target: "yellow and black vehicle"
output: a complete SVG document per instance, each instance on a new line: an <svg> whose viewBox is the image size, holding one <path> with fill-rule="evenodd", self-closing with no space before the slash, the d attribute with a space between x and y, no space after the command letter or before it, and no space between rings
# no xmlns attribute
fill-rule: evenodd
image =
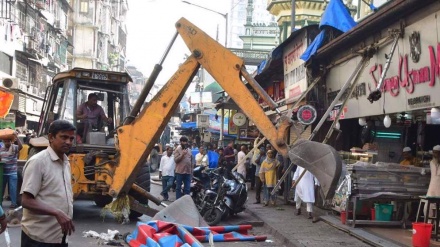
<svg viewBox="0 0 440 247"><path fill-rule="evenodd" d="M165 127L178 106L188 87L201 66L210 73L220 85L237 104L279 153L312 172L319 180L324 194L328 197L333 194L341 169L341 162L335 150L324 144L302 140L299 145L288 146L285 141L287 129L292 125L290 117L281 116L278 125L274 126L248 88L250 87L275 110L277 106L256 81L246 71L243 60L224 47L186 19L182 18L176 23L177 32L165 54L169 51L179 33L192 53L157 94L145 105L145 100L161 69L162 60L154 69L134 106L130 107L128 100L128 85L131 80L127 73L121 73L77 68L57 74L53 79L52 85L48 88L41 116L38 132L39 137L31 141L32 147L30 153L48 144L44 137L47 133L49 124L56 119L63 119L71 121L76 125L78 138L69 155L72 172L72 184L75 197L85 196L93 198L97 204L103 206L116 197L129 196L131 209L140 213L151 213L147 207L141 207L150 199L160 205L160 201L148 193L146 160ZM96 93L108 117L113 118L113 123L105 125L99 120L96 127L85 130L84 125L75 114L79 105L87 100L87 96L90 92Z"/></svg>

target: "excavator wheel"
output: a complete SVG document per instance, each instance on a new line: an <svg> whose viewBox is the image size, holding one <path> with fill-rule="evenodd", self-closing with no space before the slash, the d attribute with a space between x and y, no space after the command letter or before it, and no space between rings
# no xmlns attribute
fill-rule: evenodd
<svg viewBox="0 0 440 247"><path fill-rule="evenodd" d="M150 192L150 185L151 187L150 178L150 170L149 166L145 164L141 169L136 179L135 184L147 191ZM137 200L142 204L148 205L148 200L138 193L136 191L130 190L129 194L134 198ZM130 219L135 219L143 215L142 214L136 211L131 210L129 215Z"/></svg>

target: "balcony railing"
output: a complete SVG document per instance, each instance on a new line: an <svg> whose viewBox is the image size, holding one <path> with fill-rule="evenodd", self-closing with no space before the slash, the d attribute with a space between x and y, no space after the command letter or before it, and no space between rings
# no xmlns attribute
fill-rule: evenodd
<svg viewBox="0 0 440 247"><path fill-rule="evenodd" d="M270 52L271 51L263 50L249 50L243 49L229 48L229 50L244 60L246 65L257 65L261 63L261 61L265 60L267 59Z"/></svg>

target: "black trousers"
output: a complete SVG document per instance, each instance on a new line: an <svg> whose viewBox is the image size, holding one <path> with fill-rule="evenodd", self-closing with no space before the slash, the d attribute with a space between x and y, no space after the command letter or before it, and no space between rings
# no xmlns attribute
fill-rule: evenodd
<svg viewBox="0 0 440 247"><path fill-rule="evenodd" d="M257 202L261 202L261 194L263 186L263 183L261 181L259 176L255 176L255 186L256 200Z"/></svg>
<svg viewBox="0 0 440 247"><path fill-rule="evenodd" d="M44 243L36 241L30 238L27 234L22 231L21 238L21 247L68 247L68 244L66 243L61 243L57 244L51 243Z"/></svg>
<svg viewBox="0 0 440 247"><path fill-rule="evenodd" d="M255 188L255 179L256 181L255 175L256 167L255 165L251 165L249 171L248 175L249 174L251 188Z"/></svg>

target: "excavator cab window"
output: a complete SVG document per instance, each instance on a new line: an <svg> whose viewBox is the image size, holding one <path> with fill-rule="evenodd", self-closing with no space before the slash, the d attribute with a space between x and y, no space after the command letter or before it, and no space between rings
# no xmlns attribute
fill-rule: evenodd
<svg viewBox="0 0 440 247"><path fill-rule="evenodd" d="M43 124L41 132L44 136L48 134L49 125L55 120L59 119L63 119L69 121L73 123L75 118L74 111L76 108L75 103L74 105L76 94L75 96L76 85L69 80L67 80L58 83L48 90L49 93L44 100L48 102L44 105L42 110L44 114L43 119Z"/></svg>

